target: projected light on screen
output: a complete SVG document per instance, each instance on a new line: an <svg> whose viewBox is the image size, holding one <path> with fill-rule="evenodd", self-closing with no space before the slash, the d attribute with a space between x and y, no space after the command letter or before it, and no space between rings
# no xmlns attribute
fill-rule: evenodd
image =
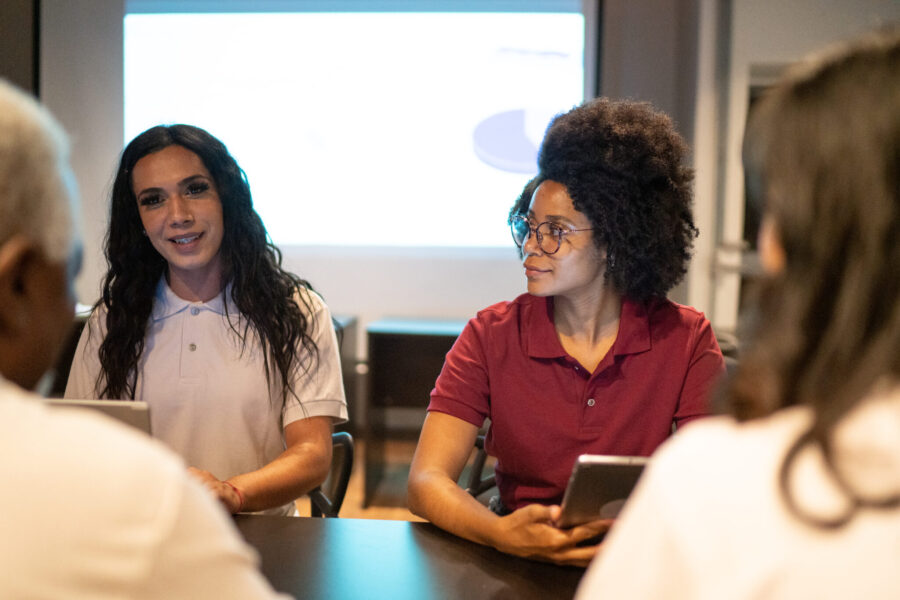
<svg viewBox="0 0 900 600"><path fill-rule="evenodd" d="M536 172L536 150L550 117L583 100L584 18L578 11L558 13L312 12L287 13L127 14L124 25L125 142L155 124L183 122L201 126L224 141L248 175L256 206L275 242L281 245L509 246L506 212L526 181Z"/></svg>

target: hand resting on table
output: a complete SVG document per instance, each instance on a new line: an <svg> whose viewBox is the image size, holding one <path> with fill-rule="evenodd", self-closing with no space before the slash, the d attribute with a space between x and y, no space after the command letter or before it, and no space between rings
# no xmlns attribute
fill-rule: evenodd
<svg viewBox="0 0 900 600"><path fill-rule="evenodd" d="M597 520L568 529L559 529L553 524L560 516L561 509L558 505L548 506L534 504L523 507L495 521L492 534L493 546L499 550L517 556L565 565L586 566L598 551L599 545L578 545L583 542L599 536L607 531L612 524L612 520Z"/></svg>

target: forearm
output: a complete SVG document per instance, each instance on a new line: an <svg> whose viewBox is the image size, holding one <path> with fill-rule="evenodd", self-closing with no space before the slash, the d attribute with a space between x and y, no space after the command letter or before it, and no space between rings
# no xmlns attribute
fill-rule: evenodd
<svg viewBox="0 0 900 600"><path fill-rule="evenodd" d="M444 475L422 472L410 479L408 496L411 510L439 527L468 540L492 547L499 551L536 560L583 566L587 565L596 553L597 546L577 546L581 542L597 535L608 528L608 522L595 522L566 530L557 529L552 523L559 515L559 506L548 507L536 504L528 505L504 517L497 516Z"/></svg>
<svg viewBox="0 0 900 600"><path fill-rule="evenodd" d="M445 475L434 471L424 471L411 476L408 487L408 501L410 510L415 514L428 520L438 527L471 541L485 545L496 547L494 528L500 518Z"/></svg>
<svg viewBox="0 0 900 600"><path fill-rule="evenodd" d="M331 459L331 447L327 446L327 452L317 444L310 443L287 449L273 461L257 470L232 477L226 480L239 490L244 501L240 511L249 512L264 510L283 505L293 501L322 483L328 475Z"/></svg>

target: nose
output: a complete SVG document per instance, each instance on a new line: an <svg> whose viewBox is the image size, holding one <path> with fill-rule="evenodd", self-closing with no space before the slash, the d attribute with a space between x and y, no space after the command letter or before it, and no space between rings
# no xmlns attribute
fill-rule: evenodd
<svg viewBox="0 0 900 600"><path fill-rule="evenodd" d="M169 198L169 220L170 224L176 226L193 223L193 218L189 203L181 194L176 194Z"/></svg>
<svg viewBox="0 0 900 600"><path fill-rule="evenodd" d="M534 255L542 252L540 245L537 239L538 235L536 231L530 230L522 245L522 250L524 255Z"/></svg>

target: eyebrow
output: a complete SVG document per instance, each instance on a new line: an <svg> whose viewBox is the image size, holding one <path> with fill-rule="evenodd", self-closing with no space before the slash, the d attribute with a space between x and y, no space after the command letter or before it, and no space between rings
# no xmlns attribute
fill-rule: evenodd
<svg viewBox="0 0 900 600"><path fill-rule="evenodd" d="M213 181L212 178L202 174L203 173L197 173L181 179L183 180L178 181L176 185L180 187L187 185L197 180L209 181L212 185ZM146 193L163 191L163 187L148 187L136 193L135 196L139 197Z"/></svg>
<svg viewBox="0 0 900 600"><path fill-rule="evenodd" d="M543 220L544 222L548 221L556 223L564 223L572 225L573 227L576 226L574 222L566 216L560 215L546 215ZM534 218L534 212L530 209L526 215L530 218Z"/></svg>
<svg viewBox="0 0 900 600"><path fill-rule="evenodd" d="M200 173L198 173L187 177L178 182L179 185L183 185L191 182L195 180L200 179L204 180L211 181L211 176L207 176Z"/></svg>

